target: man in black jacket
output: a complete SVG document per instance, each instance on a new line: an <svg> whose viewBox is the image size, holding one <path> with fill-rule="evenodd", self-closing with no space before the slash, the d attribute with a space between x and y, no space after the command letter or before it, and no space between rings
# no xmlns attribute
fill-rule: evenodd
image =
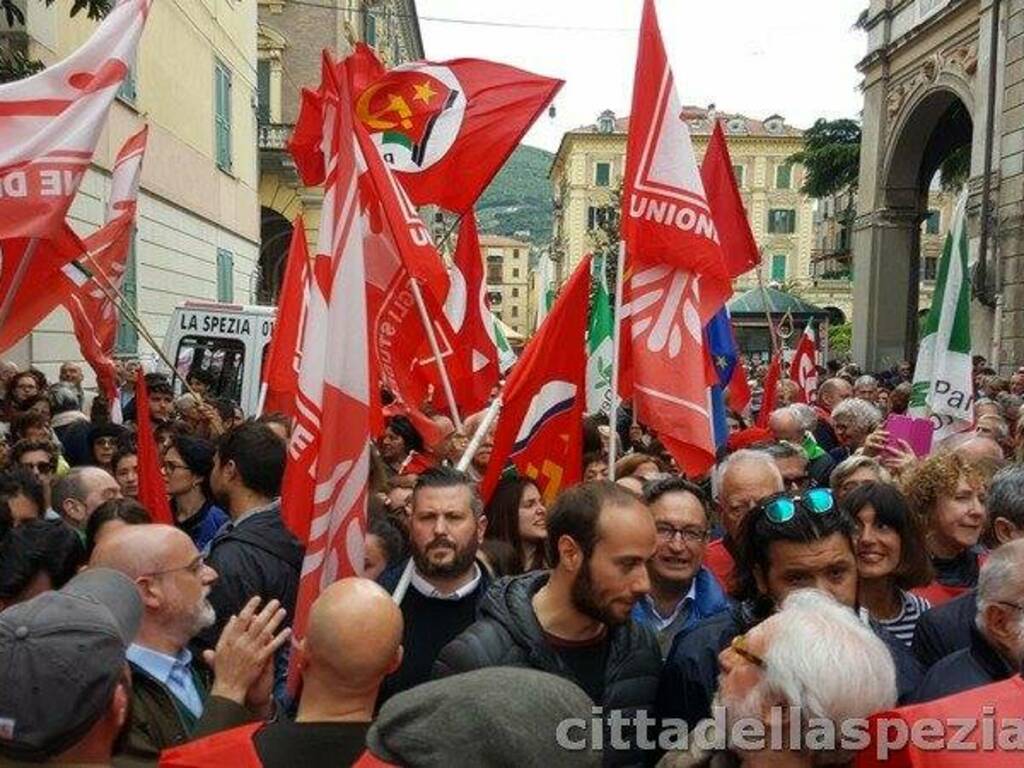
<svg viewBox="0 0 1024 768"><path fill-rule="evenodd" d="M772 614L790 592L802 588L816 588L831 595L841 604L857 609L857 570L853 544L854 524L847 514L834 506L829 489L812 489L802 497L773 497L749 512L741 540L737 542L737 587L742 602L677 636L667 657L659 685L657 708L660 717L684 720L691 728L711 714L711 702L718 685L719 655L737 636L742 635ZM899 640L860 611L861 617L890 649L897 672L897 684L901 701L906 700L920 682L922 672L916 660Z"/></svg>
<svg viewBox="0 0 1024 768"><path fill-rule="evenodd" d="M977 615L970 633L970 644L937 662L928 672L912 699L916 702L929 701L1008 678L1015 674L1024 659L1024 539L1004 544L993 552L982 567L977 590Z"/></svg>
<svg viewBox="0 0 1024 768"><path fill-rule="evenodd" d="M217 622L198 636L199 646L213 648L225 624L232 615L239 613L252 597L258 596L267 601L277 599L287 612L285 626L291 626L303 556L303 547L285 526L280 514L279 491L285 464L286 444L264 424L246 423L223 435L218 445L210 480L211 487L218 504L227 511L231 519L213 539L205 562L220 575L210 591L209 599L216 612Z"/></svg>
<svg viewBox="0 0 1024 768"><path fill-rule="evenodd" d="M605 712L607 732L610 713L632 719L639 711L651 719L661 661L659 648L651 629L630 620L633 604L650 590L646 565L656 549L656 530L649 510L631 493L608 481L593 481L571 488L560 496L549 514L547 546L553 569L550 573L532 573L504 579L495 585L480 606L481 618L442 651L433 670L437 677L493 666L526 666L558 675L578 684ZM604 739L606 763L633 763L638 756L627 751L641 746L627 727L618 739Z"/></svg>

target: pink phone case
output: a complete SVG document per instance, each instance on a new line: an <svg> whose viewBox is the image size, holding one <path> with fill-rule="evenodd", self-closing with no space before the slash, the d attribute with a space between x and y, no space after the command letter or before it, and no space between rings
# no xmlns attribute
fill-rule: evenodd
<svg viewBox="0 0 1024 768"><path fill-rule="evenodd" d="M889 435L886 447L900 448L898 440L905 440L919 458L930 454L933 435L933 428L931 420L894 414L892 414L886 419L885 428Z"/></svg>

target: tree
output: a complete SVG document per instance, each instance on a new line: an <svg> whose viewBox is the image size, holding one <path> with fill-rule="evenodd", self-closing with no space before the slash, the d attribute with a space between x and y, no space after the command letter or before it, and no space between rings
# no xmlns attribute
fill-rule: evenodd
<svg viewBox="0 0 1024 768"><path fill-rule="evenodd" d="M829 353L832 358L840 358L849 354L852 346L852 323L845 323L840 325L830 325L828 332L829 346Z"/></svg>
<svg viewBox="0 0 1024 768"><path fill-rule="evenodd" d="M28 58L26 51L16 46L9 40L6 45L0 42L0 83L9 82L27 77L44 68L42 62ZM85 9L88 19L101 19L111 9L111 0L74 0L69 14L73 17ZM8 27L25 24L25 16L14 0L0 0L0 9ZM47 6L51 5L55 0L45 0Z"/></svg>
<svg viewBox="0 0 1024 768"><path fill-rule="evenodd" d="M803 165L807 171L801 191L810 197L823 198L857 186L859 167L861 129L856 120L842 119L831 121L820 118L804 134L804 149L792 155L788 161Z"/></svg>

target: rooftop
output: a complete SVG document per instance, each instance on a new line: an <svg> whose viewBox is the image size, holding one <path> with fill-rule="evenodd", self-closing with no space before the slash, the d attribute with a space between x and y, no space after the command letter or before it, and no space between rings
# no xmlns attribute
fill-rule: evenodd
<svg viewBox="0 0 1024 768"><path fill-rule="evenodd" d="M480 233L479 238L480 245L484 247L510 247L529 248L531 243L500 235Z"/></svg>
<svg viewBox="0 0 1024 768"><path fill-rule="evenodd" d="M771 115L759 120L741 114L717 111L712 104L706 108L689 105L683 107L681 114L688 124L691 134L695 136L711 136L715 118L721 121L726 135L764 137L801 137L804 131L785 123L783 116ZM611 118L613 131L600 130L598 122L573 129L569 133L611 133L620 134L628 132L629 116L617 117L610 110L606 110L598 119Z"/></svg>

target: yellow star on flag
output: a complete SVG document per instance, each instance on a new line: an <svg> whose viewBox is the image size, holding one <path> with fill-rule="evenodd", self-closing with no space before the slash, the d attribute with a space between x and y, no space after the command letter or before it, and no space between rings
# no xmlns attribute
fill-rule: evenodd
<svg viewBox="0 0 1024 768"><path fill-rule="evenodd" d="M437 95L435 91L431 89L429 82L425 82L418 85L414 85L414 89L415 93L414 100L420 100L424 103L429 105L431 98Z"/></svg>

